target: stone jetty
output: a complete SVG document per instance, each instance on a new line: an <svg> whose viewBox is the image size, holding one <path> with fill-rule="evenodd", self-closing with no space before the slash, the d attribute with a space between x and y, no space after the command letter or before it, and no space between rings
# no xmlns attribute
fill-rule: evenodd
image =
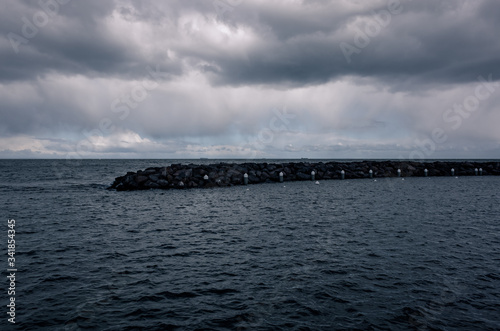
<svg viewBox="0 0 500 331"><path fill-rule="evenodd" d="M222 187L237 185L267 183L285 181L297 181L372 178L392 177L455 176L473 176L500 175L500 162L439 162L383 161L361 161L359 162L319 162L315 163L303 162L271 163L221 163L207 165L185 164L173 164L161 167L153 167L135 172L128 172L125 176L117 177L109 189L115 189L119 191L155 189L176 189Z"/></svg>

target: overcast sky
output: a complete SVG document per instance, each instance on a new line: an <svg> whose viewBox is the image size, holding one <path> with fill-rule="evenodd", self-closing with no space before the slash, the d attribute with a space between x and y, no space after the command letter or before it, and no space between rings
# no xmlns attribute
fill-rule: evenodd
<svg viewBox="0 0 500 331"><path fill-rule="evenodd" d="M496 0L273 0L138 1L134 0L42 0L31 1L1 0L0 8L0 158L294 158L401 158L418 160L424 158L500 158L500 1Z"/></svg>

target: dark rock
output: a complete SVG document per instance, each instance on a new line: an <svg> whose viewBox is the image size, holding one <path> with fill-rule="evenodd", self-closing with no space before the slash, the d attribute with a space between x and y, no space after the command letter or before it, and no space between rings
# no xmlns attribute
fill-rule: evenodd
<svg viewBox="0 0 500 331"><path fill-rule="evenodd" d="M243 174L247 173L250 184L279 181L279 173L284 172L284 181L311 180L311 171L314 170L316 179L340 179L342 168L345 172L345 178L368 178L369 169L373 171L374 177L397 177L397 169L402 169L402 176L424 176L424 169L428 169L428 176L451 176L451 168L455 168L455 174L459 176L475 176L474 168L483 168L483 176L490 175L500 175L500 162L431 162L364 161L362 162L349 162L307 163L301 162L280 164L258 163L231 164L225 163L206 165L188 164L190 165L175 164L165 167L152 167L135 172L128 172L123 176L117 177L108 189L114 189L118 191L135 190L141 190L153 188L171 189L192 188L201 187L206 188L218 186L223 187L235 185L244 185ZM204 175L208 175L208 180L204 179Z"/></svg>
<svg viewBox="0 0 500 331"><path fill-rule="evenodd" d="M302 172L298 172L300 173L297 173L296 177L300 180L309 180L311 179L311 175L310 174L306 174Z"/></svg>
<svg viewBox="0 0 500 331"><path fill-rule="evenodd" d="M255 175L255 171L254 174L249 174L248 180L249 178L249 183L259 183L260 181L260 179Z"/></svg>
<svg viewBox="0 0 500 331"><path fill-rule="evenodd" d="M161 187L167 187L169 183L167 180L159 179L161 180L158 180L157 184Z"/></svg>
<svg viewBox="0 0 500 331"><path fill-rule="evenodd" d="M239 185L243 183L243 177L238 175L233 175L230 180L231 183L237 185Z"/></svg>
<svg viewBox="0 0 500 331"><path fill-rule="evenodd" d="M261 179L261 180L265 181L270 178L270 175L266 172L262 172L260 177Z"/></svg>
<svg viewBox="0 0 500 331"><path fill-rule="evenodd" d="M159 175L155 174L151 174L153 175L149 175L149 179L154 182L158 182L159 178Z"/></svg>
<svg viewBox="0 0 500 331"><path fill-rule="evenodd" d="M141 184L147 181L148 179L148 177L146 176L139 175L134 179L136 179L136 183Z"/></svg>
<svg viewBox="0 0 500 331"><path fill-rule="evenodd" d="M147 188L160 188L160 185L150 180L149 180L143 185Z"/></svg>

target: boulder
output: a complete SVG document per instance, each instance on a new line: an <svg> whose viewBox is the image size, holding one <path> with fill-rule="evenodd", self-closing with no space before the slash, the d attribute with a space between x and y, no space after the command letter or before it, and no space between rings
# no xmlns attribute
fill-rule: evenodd
<svg viewBox="0 0 500 331"><path fill-rule="evenodd" d="M154 182L158 182L159 178L159 175L157 174L151 174L150 176L149 174L149 179Z"/></svg>
<svg viewBox="0 0 500 331"><path fill-rule="evenodd" d="M160 185L150 180L149 180L143 185L147 188L160 188Z"/></svg>
<svg viewBox="0 0 500 331"><path fill-rule="evenodd" d="M159 179L157 183L160 187L164 188L168 186L169 182L168 181L163 179Z"/></svg>
<svg viewBox="0 0 500 331"><path fill-rule="evenodd" d="M187 165L177 164L161 167L152 167L134 172L128 172L123 176L117 177L108 189L114 189L118 191L133 190L142 190L151 188L174 189L204 187L243 185L243 174L247 173L249 184L279 181L279 173L284 172L284 181L311 180L311 171L314 170L316 174L316 179L341 179L340 170L345 170L345 178L367 178L370 168L375 177L397 177L397 169L401 169L403 177L424 176L424 169L428 169L428 176L450 176L451 168L455 168L455 174L460 176L475 175L474 168L483 168L483 175L500 175L500 162L442 162L438 161L433 163L408 161L401 162L397 161L365 161L361 162L328 162L310 163L304 162L279 164L265 163L251 163L235 164L223 163L207 165L199 165L191 164ZM203 179L208 174L208 180Z"/></svg>
<svg viewBox="0 0 500 331"><path fill-rule="evenodd" d="M311 180L311 176L310 174L306 174L302 172L300 172L296 174L297 179L302 180Z"/></svg>
<svg viewBox="0 0 500 331"><path fill-rule="evenodd" d="M146 182L149 178L147 176L139 175L135 178L136 183L138 184L142 184Z"/></svg>

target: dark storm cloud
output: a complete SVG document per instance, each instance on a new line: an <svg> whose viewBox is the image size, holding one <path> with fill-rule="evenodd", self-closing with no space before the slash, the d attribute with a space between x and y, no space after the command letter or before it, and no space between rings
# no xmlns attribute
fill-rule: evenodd
<svg viewBox="0 0 500 331"><path fill-rule="evenodd" d="M223 155L233 155L246 140L257 139L257 148L277 155L280 149L300 154L314 151L321 153L348 151L356 148L377 150L377 145L387 146L381 153L418 148L416 140L425 141L436 127L443 127L449 136L446 143L436 147L438 151L453 150L460 156L460 148L492 145L491 150L498 150L497 110L500 72L500 44L496 33L500 30L500 2L495 0L371 0L274 0L173 0L169 1L137 0L42 0L20 1L0 1L0 154L27 153L58 154L79 148L73 143L97 134L106 137L87 154L113 152L178 150L186 155ZM272 109L289 107L297 119L293 130L274 132L270 143L262 143L262 133L274 129ZM496 82L482 87L482 98L477 95L478 76ZM455 108L455 104L465 105L468 99L470 111ZM102 122L110 122L115 130L102 129ZM172 148L160 143L170 139Z"/></svg>
<svg viewBox="0 0 500 331"><path fill-rule="evenodd" d="M165 3L148 1L73 1L60 6L59 12L26 44L19 45L20 51L16 54L6 39L1 45L0 80L28 79L54 71L66 74L81 74L91 76L113 76L133 78L143 74L146 66L161 63L165 71L178 75L182 74L182 62L169 59L165 49L174 50L182 58L210 63L219 70L211 70L213 83L242 85L251 84L287 84L296 85L319 84L347 75L382 77L388 81L423 82L471 82L480 74L491 73L496 80L500 75L500 46L496 34L500 29L500 2L491 0L475 1L394 0L378 1L367 4L354 1L310 1L282 3L242 1L240 5L220 15L216 18L234 29L245 29L255 34L259 41L256 45L249 45L243 53L215 52L209 47L187 46L172 42L183 28L178 19L186 14L195 12L207 16L219 14L211 1L173 1ZM136 43L126 41L129 31L121 31L123 38L119 40L108 31L107 19L118 14L125 19L146 24L169 34L145 42L151 50L148 54L138 52ZM1 12L0 28L4 38L10 31L22 36L23 16L33 22L33 15L42 9L37 1L20 2L8 0ZM371 36L366 34L367 22L374 23L373 14L395 8L386 27L380 25ZM354 47L347 59L341 47L341 43Z"/></svg>
<svg viewBox="0 0 500 331"><path fill-rule="evenodd" d="M55 72L68 75L79 74L92 77L113 76L133 79L144 74L145 68L161 62L166 73L181 74L181 68L169 61L167 53L159 52L144 55L137 50L137 46L127 41L128 31L120 31L120 38L110 33L106 21L112 16L115 9L122 15L130 15L124 7L119 7L112 1L80 1L74 0L61 4L54 0L21 2L8 1L1 12L0 28L4 40L0 45L0 54L2 61L0 68L0 81L25 80ZM39 3L56 3L48 10ZM36 24L38 18L40 23Z"/></svg>
<svg viewBox="0 0 500 331"><path fill-rule="evenodd" d="M272 83L288 82L294 85L309 84L318 84L346 75L351 75L379 77L398 85L403 81L425 83L473 82L479 74L492 73L496 81L500 75L500 46L495 32L500 30L500 22L494 14L500 12L500 1L409 1L401 0L398 6L399 1L379 1L377 6L366 5L342 8L348 1L313 3L313 10L306 6L283 6L278 10L270 5L263 8L259 6L243 5L230 20L235 24L248 25L257 32L264 41L269 41L265 47L257 47L248 51L244 60L229 54L219 54L213 59L222 69L214 78L216 82L229 84ZM372 14L390 10L391 3L396 3L387 26L376 23ZM307 15L312 12L319 12L317 16ZM341 43L347 48L347 52L342 50ZM302 15L295 14L302 9Z"/></svg>

